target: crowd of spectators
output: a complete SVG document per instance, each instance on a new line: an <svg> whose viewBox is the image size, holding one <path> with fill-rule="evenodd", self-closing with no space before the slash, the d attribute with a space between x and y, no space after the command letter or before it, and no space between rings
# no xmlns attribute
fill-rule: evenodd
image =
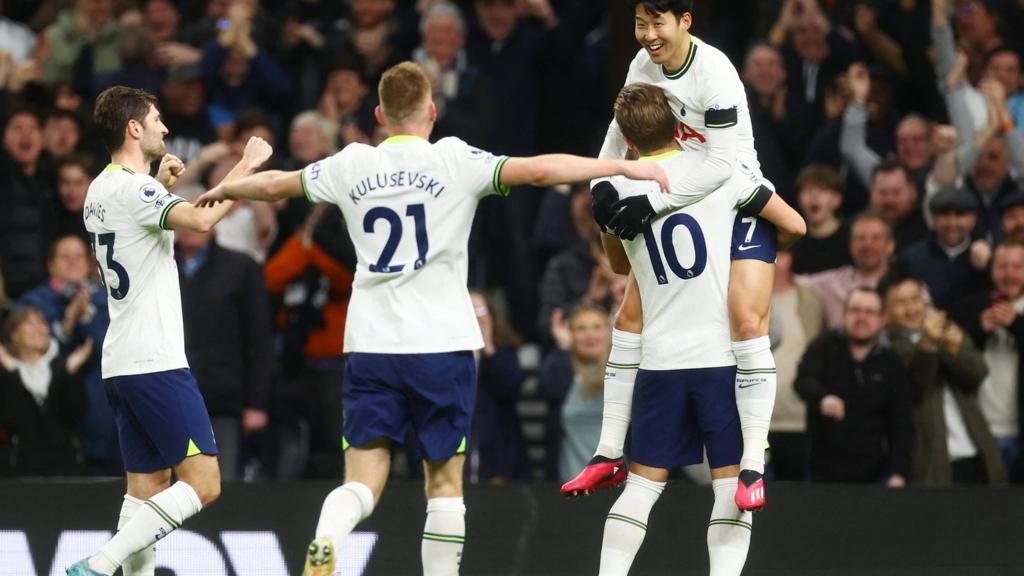
<svg viewBox="0 0 1024 576"><path fill-rule="evenodd" d="M779 378L769 470L777 479L935 485L1024 480L1019 438L1024 312L1024 96L1022 81L1024 3L1019 0L696 0L693 33L730 55L745 83L762 171L807 219L808 237L778 260L772 328ZM354 142L377 143L385 137L373 119L377 79L387 66L407 59L421 63L433 82L438 118L434 137L457 136L494 153L524 155L553 151L596 155L635 46L632 14L620 0L288 0L0 0L0 315L0 475L120 474L114 423L99 374L99 352L109 318L82 221L86 189L109 159L90 124L94 98L116 83L146 89L159 96L168 149L189 166L175 192L192 199L225 176L247 138L256 134L276 146L271 168L294 170ZM343 333L356 258L340 213L298 200L272 205L241 202L212 235L177 234L187 353L213 418L226 480L289 479L340 475ZM545 190L527 188L481 202L470 240L470 285L486 347L478 353L479 387L467 475L480 483L567 478L589 458L600 424L603 372L610 336L609 315L622 299L627 280L610 269L589 211L589 190L583 185Z"/></svg>

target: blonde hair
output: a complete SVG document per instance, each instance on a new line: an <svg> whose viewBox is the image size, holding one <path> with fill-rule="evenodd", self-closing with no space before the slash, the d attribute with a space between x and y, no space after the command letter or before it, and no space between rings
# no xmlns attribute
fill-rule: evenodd
<svg viewBox="0 0 1024 576"><path fill-rule="evenodd" d="M413 119L416 114L423 112L432 95L432 90L430 81L423 69L417 63L406 61L389 68L383 75L378 86L379 100L383 116L389 123L400 125Z"/></svg>
<svg viewBox="0 0 1024 576"><path fill-rule="evenodd" d="M674 138L676 121L663 90L653 85L644 83L634 83L624 87L617 96L614 106L615 118L624 136L633 143L641 154L651 152L670 144Z"/></svg>

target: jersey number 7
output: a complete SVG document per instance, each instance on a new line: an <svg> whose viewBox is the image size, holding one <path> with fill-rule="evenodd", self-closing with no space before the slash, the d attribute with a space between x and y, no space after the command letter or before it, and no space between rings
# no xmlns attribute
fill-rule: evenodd
<svg viewBox="0 0 1024 576"><path fill-rule="evenodd" d="M700 226L692 216L682 213L677 213L667 218L662 225L660 238L664 253L664 261L678 278L685 280L696 278L704 271L707 261L707 252L705 240ZM668 279L663 261L662 253L652 228L648 226L644 231L645 242L658 283L663 285L668 283ZM673 232L677 226L684 226L689 232L693 243L694 263L690 268L686 268L680 263L673 240Z"/></svg>
<svg viewBox="0 0 1024 576"><path fill-rule="evenodd" d="M376 221L381 220L386 220L390 226L389 234L382 252L377 262L369 265L369 271L376 273L396 273L401 271L405 268L404 264L391 265L391 261L399 245L403 231L403 225L401 217L392 209L384 207L375 207L367 212L364 218L363 226L364 232L371 234L375 231ZM414 270L420 269L426 262L429 245L426 228L425 213L425 206L421 204L408 205L405 216L413 218L415 229L415 233L418 255L414 265Z"/></svg>

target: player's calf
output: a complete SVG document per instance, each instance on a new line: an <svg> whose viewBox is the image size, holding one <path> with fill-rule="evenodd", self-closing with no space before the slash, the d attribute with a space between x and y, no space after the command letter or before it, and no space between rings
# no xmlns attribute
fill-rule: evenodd
<svg viewBox="0 0 1024 576"><path fill-rule="evenodd" d="M740 576L748 553L752 529L752 512L739 510L735 502L735 494L737 486L737 477L713 479L713 486L715 500L707 531L707 543L709 552L711 576Z"/></svg>
<svg viewBox="0 0 1024 576"><path fill-rule="evenodd" d="M458 576L466 533L465 522L466 509L462 495L462 475L465 456L458 454L444 462L425 462L427 503L426 514L421 546L421 556L425 576Z"/></svg>

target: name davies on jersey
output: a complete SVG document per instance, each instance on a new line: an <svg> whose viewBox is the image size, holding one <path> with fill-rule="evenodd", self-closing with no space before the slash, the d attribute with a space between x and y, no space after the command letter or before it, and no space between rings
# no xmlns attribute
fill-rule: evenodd
<svg viewBox="0 0 1024 576"><path fill-rule="evenodd" d="M358 204L361 199L371 192L394 188L415 188L426 192L436 199L447 189L444 184L428 174L409 171L397 171L388 173L379 173L374 176L368 176L355 185L350 191L349 197L353 204Z"/></svg>
<svg viewBox="0 0 1024 576"><path fill-rule="evenodd" d="M105 210L101 203L90 202L84 206L84 219L88 220L95 217L101 222L105 222Z"/></svg>

